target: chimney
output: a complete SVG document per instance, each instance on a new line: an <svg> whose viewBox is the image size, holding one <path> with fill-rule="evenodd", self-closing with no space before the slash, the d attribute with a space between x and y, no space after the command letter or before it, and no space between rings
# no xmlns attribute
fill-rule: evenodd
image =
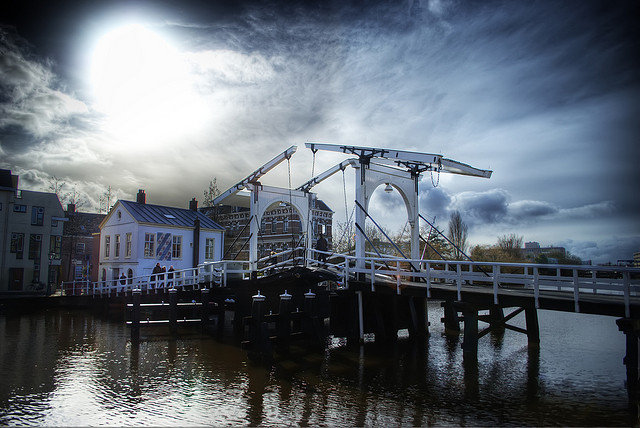
<svg viewBox="0 0 640 428"><path fill-rule="evenodd" d="M146 195L144 190L140 188L137 194L137 200L136 198L137 203L144 204L146 203Z"/></svg>
<svg viewBox="0 0 640 428"><path fill-rule="evenodd" d="M198 211L198 203L195 197L189 202L189 209L193 211Z"/></svg>
<svg viewBox="0 0 640 428"><path fill-rule="evenodd" d="M67 212L68 214L72 214L76 212L76 204L70 203L68 203L67 208Z"/></svg>

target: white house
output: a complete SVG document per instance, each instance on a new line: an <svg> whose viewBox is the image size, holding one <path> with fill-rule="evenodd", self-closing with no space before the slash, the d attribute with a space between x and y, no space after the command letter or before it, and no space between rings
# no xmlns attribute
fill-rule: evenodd
<svg viewBox="0 0 640 428"><path fill-rule="evenodd" d="M137 197L137 202L118 200L100 225L99 281L117 280L123 272L129 278L152 274L153 267L158 263L168 269L173 266L174 270L188 269L204 262L221 260L223 255L224 229L215 222L197 211L197 200L191 200L189 209L147 204L144 190L139 190Z"/></svg>

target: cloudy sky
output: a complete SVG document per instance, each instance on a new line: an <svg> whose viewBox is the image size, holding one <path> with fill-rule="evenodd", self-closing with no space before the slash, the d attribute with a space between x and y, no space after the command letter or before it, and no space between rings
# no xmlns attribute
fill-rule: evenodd
<svg viewBox="0 0 640 428"><path fill-rule="evenodd" d="M82 211L96 211L108 186L116 198L133 199L138 189L146 189L148 202L187 207L192 196L200 200L212 177L223 191L291 145L299 146L296 154L263 179L264 184L288 186L289 172L294 187L346 158L338 153L318 152L314 160L304 142L362 145L434 153L495 172L490 180L452 175L424 176L420 184L421 213L445 228L451 211L458 208L469 227L471 244L493 244L499 235L515 233L543 245L561 245L582 258L602 262L630 259L640 248L640 140L640 4L636 1L454 1L441 0L268 2L264 1L58 1L5 0L0 7L0 167L20 175L21 189L48 190L54 176L83 203ZM335 211L339 222L353 210L353 171L336 175L314 189ZM370 212L393 232L403 228L406 215L398 195L376 192Z"/></svg>

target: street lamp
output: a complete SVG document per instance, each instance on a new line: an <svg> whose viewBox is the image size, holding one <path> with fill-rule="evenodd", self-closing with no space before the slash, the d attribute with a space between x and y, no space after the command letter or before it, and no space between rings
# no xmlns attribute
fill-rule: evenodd
<svg viewBox="0 0 640 428"><path fill-rule="evenodd" d="M47 284L47 295L50 295L51 293L52 271L52 262L55 258L56 256L55 252L51 251L48 255L49 261L48 273Z"/></svg>

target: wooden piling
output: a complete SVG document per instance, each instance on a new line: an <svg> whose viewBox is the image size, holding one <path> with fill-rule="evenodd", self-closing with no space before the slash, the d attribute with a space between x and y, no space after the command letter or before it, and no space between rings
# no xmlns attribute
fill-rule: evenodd
<svg viewBox="0 0 640 428"><path fill-rule="evenodd" d="M626 368L627 379L626 384L630 401L637 402L640 395L640 362L638 349L640 336L640 319L622 318L615 321L619 329L625 334L626 344L626 353L623 362Z"/></svg>
<svg viewBox="0 0 640 428"><path fill-rule="evenodd" d="M205 329L209 324L209 320L211 311L209 305L210 307L210 294L208 288L203 288L201 291L201 321L202 329Z"/></svg>
<svg viewBox="0 0 640 428"><path fill-rule="evenodd" d="M288 350L291 332L291 307L292 295L285 290L284 294L280 294L279 309L278 317L276 323L276 334L278 338L278 343L283 350Z"/></svg>
<svg viewBox="0 0 640 428"><path fill-rule="evenodd" d="M462 347L464 353L470 355L477 355L478 345L478 309L470 305L464 305L463 311L464 321L464 333Z"/></svg>
<svg viewBox="0 0 640 428"><path fill-rule="evenodd" d="M447 300L441 303L441 305L444 309L444 316L442 320L445 326L445 333L448 334L458 335L461 331L460 326L460 321L458 315L457 310L454 306L454 300Z"/></svg>
<svg viewBox="0 0 640 428"><path fill-rule="evenodd" d="M132 292L132 300L131 337L132 341L138 341L140 332L140 313L141 293L141 289L133 289Z"/></svg>
<svg viewBox="0 0 640 428"><path fill-rule="evenodd" d="M537 313L537 309L534 307L526 307L525 310L525 316L527 335L529 345L537 346L540 342L539 325Z"/></svg>
<svg viewBox="0 0 640 428"><path fill-rule="evenodd" d="M303 332L306 337L314 339L317 339L319 335L317 329L316 300L316 294L310 290L304 294L304 314L302 326Z"/></svg>
<svg viewBox="0 0 640 428"><path fill-rule="evenodd" d="M258 292L258 294L252 296L251 323L250 321L249 332L250 350L263 356L270 355L272 350L266 323L264 318L266 307L266 297Z"/></svg>
<svg viewBox="0 0 640 428"><path fill-rule="evenodd" d="M173 288L169 290L169 326L171 334L177 334L177 289Z"/></svg>

